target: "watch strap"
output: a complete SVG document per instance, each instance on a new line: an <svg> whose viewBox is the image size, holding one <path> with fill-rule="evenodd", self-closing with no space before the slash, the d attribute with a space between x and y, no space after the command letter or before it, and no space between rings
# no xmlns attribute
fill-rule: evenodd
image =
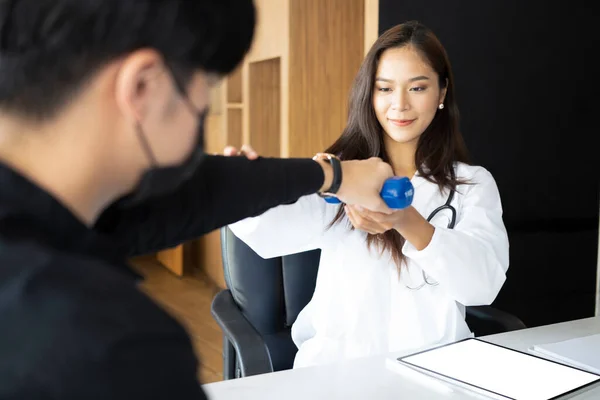
<svg viewBox="0 0 600 400"><path fill-rule="evenodd" d="M335 196L339 190L341 186L343 177L342 174L342 167L341 162L339 158L332 154L324 153L318 153L313 159L320 159L329 163L332 167L333 173L333 177L331 186L326 190L319 195L326 197L331 196Z"/></svg>

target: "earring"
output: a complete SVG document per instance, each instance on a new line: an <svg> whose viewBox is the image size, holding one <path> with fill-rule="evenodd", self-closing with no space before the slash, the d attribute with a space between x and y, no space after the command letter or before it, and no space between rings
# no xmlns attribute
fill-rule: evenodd
<svg viewBox="0 0 600 400"><path fill-rule="evenodd" d="M444 108L444 104L442 103L441 104L440 103L438 107L440 110Z"/></svg>

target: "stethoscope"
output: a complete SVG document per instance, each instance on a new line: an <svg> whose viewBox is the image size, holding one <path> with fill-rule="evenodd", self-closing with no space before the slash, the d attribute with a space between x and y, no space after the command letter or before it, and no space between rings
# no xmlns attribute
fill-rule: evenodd
<svg viewBox="0 0 600 400"><path fill-rule="evenodd" d="M455 225L457 216L456 209L451 205L454 195L455 190L450 190L450 193L446 202L441 206L437 208L428 216L427 221L430 222L436 215L445 210L450 210L451 216L450 220L447 227L449 229L453 229ZM425 271L422 271L423 283L416 287L411 287L406 285L407 288L413 290L418 290L427 285L437 286L439 283L434 281L430 281Z"/></svg>

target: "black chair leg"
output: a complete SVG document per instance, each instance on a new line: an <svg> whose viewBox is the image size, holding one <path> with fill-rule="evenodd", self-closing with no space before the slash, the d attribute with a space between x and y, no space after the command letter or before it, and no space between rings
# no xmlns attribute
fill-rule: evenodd
<svg viewBox="0 0 600 400"><path fill-rule="evenodd" d="M234 379L237 377L236 370L237 363L236 360L236 354L235 350L233 346L226 336L223 336L223 376L224 380Z"/></svg>

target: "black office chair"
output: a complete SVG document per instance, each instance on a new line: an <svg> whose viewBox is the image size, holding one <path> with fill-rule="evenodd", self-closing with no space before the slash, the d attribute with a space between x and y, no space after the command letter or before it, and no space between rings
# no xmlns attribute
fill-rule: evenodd
<svg viewBox="0 0 600 400"><path fill-rule="evenodd" d="M312 251L265 260L259 256L228 229L224 227L221 231L222 254L225 278L228 289L219 292L214 298L211 309L214 317L224 332L223 347L224 370L223 374L224 380L283 370L292 368L297 349L291 338L291 327L299 313L310 300L314 291L320 255L320 250ZM488 306L481 307L467 307L467 323L476 336L503 332L525 328L524 323L514 316Z"/></svg>

